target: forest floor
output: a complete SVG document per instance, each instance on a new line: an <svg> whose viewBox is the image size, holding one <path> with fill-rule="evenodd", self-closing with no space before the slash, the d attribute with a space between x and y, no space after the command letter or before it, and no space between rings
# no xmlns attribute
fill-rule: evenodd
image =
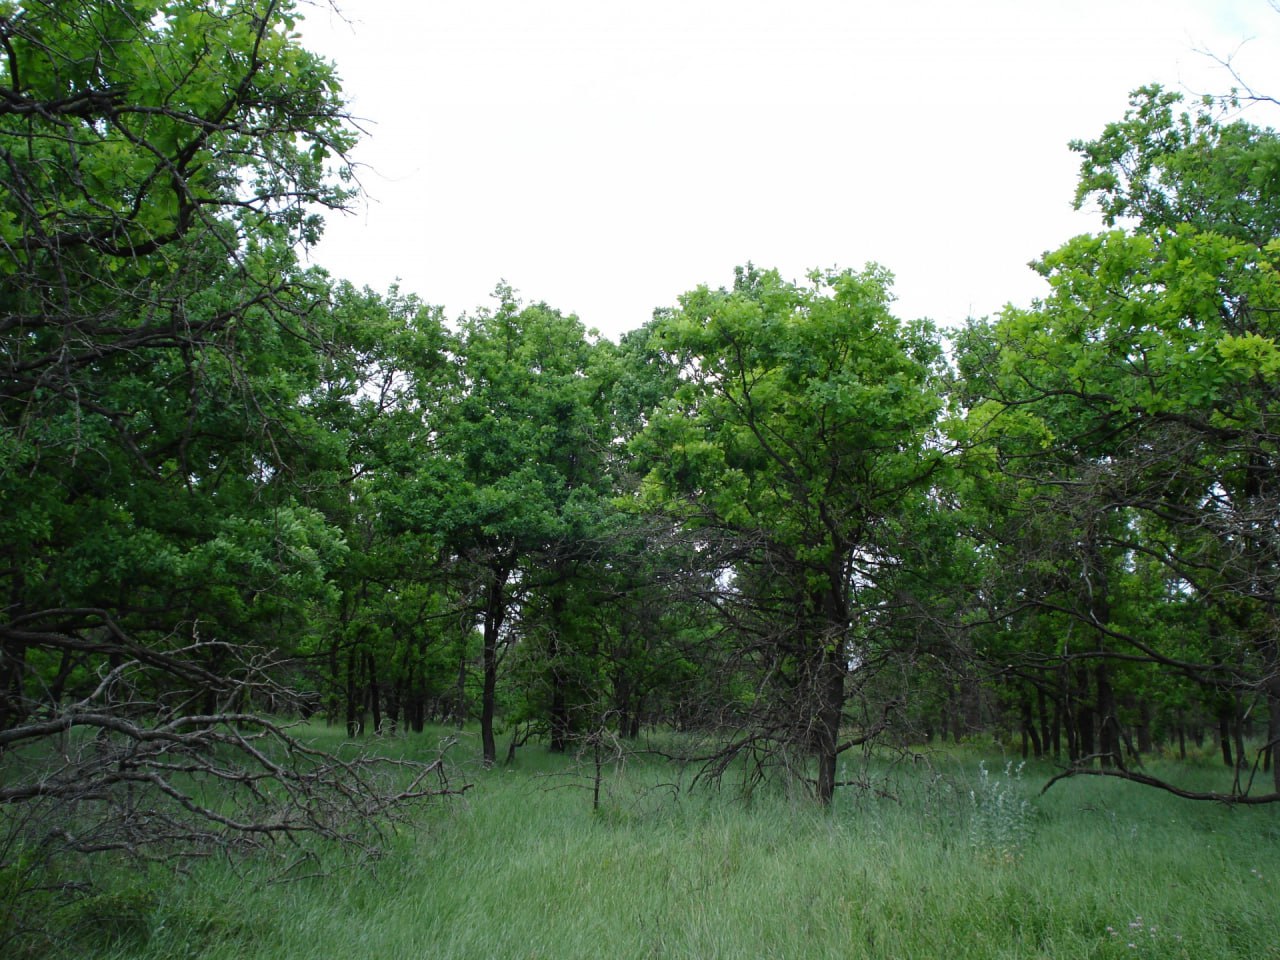
<svg viewBox="0 0 1280 960"><path fill-rule="evenodd" d="M106 892L66 912L63 946L40 955L86 958L292 959L691 958L1197 958L1280 957L1280 807L1230 808L1182 800L1135 784L1090 778L1063 781L1041 796L1052 765L1008 763L990 744L931 750L907 765L876 756L844 776L869 779L873 789L844 788L829 812L780 788L759 788L745 801L732 781L697 790L666 761L637 757L604 769L596 806L594 766L530 743L510 765L483 772L469 757L474 741L466 735L452 752L455 781L474 784L463 796L431 802L412 826L391 830L377 860L354 860L329 851L284 882L278 861L201 860L185 873L134 868L101 878ZM380 750L428 756L445 732L376 741ZM1199 786L1221 785L1224 769L1205 756L1178 766Z"/></svg>

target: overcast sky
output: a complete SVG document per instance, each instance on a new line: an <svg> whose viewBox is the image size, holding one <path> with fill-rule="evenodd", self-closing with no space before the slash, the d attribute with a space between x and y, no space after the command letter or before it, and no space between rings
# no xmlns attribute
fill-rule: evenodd
<svg viewBox="0 0 1280 960"><path fill-rule="evenodd" d="M810 268L881 263L896 274L897 313L949 325L1036 297L1043 287L1026 262L1075 234L1098 229L1097 215L1070 210L1078 162L1066 142L1094 136L1124 113L1129 90L1152 81L1193 93L1224 92L1232 79L1201 50L1231 58L1254 87L1280 95L1280 15L1264 0L650 0L340 0L349 23L316 6L302 30L307 45L337 62L352 109L368 133L355 155L368 198L355 215L331 217L325 240L311 257L337 276L384 291L394 280L454 316L484 304L501 278L529 301L543 300L615 338L698 284L728 285L734 266L750 260L799 280ZM1258 111L1249 118L1260 125L1280 125L1274 114Z"/></svg>

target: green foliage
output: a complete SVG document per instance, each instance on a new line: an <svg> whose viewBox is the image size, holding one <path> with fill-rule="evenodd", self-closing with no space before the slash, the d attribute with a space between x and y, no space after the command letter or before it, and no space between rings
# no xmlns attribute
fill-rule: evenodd
<svg viewBox="0 0 1280 960"><path fill-rule="evenodd" d="M1108 227L1127 220L1146 233L1180 224L1261 245L1276 237L1280 223L1280 144L1271 133L1240 120L1225 122L1226 110L1239 105L1231 102L1216 107L1213 98L1201 98L1194 111L1180 110L1183 95L1148 85L1133 92L1125 119L1108 125L1097 140L1072 142L1071 148L1083 156L1075 203L1078 208L1091 198L1098 203Z"/></svg>
<svg viewBox="0 0 1280 960"><path fill-rule="evenodd" d="M0 587L6 599L0 626L1 875L21 867L24 850L41 849L40 882L90 891L78 908L99 928L112 918L131 937L146 899L96 900L81 854L118 852L143 858L251 846L261 838L312 831L346 843L362 842L351 822L374 823L399 803L365 764L317 756L254 711L287 713L299 706L289 685L314 665L293 659L319 649L344 595L338 574L354 561L349 485L360 468L350 436L371 418L366 392L393 344L410 361L427 366L440 342L436 316L393 291L385 304L299 267L296 246L316 239L322 211L349 197L344 153L354 141L333 66L300 47L290 0L36 2L0 4L0 299ZM385 338L406 313L419 325Z"/></svg>
<svg viewBox="0 0 1280 960"><path fill-rule="evenodd" d="M54 628L52 611L93 609L138 636L204 621L207 629L247 640L305 620L305 604L328 602L325 572L345 549L319 517L297 501L298 451L318 436L300 402L320 376L310 319L328 286L297 269L291 244L317 230L316 205L338 205L348 192L326 167L353 143L332 67L298 46L289 3L193 3L9 4L0 25L5 41L0 73L7 106L0 118L0 151L6 159L0 239L11 267L0 280L0 296L9 311L3 337L2 445L0 537L5 543L5 589L13 619L37 630ZM55 624L63 634L86 628L74 615Z"/></svg>
<svg viewBox="0 0 1280 960"><path fill-rule="evenodd" d="M834 807L839 756L888 735L907 743L955 709L976 729L1033 736L1053 705L1073 762L1127 763L1121 731L1221 719L1240 747L1245 703L1280 733L1276 401L1280 394L1280 138L1154 87L1136 91L1125 119L1084 143L1077 204L1097 200L1109 231L1075 238L1039 260L1046 298L957 332L953 372L932 325L895 318L886 270L816 271L799 283L747 265L728 289L697 288L615 346L546 303L524 304L503 284L492 306L456 320L396 287L382 295L300 268L296 249L317 239L322 211L351 197L346 156L354 141L334 68L300 46L292 0L0 1L0 588L7 600L0 631L1 948L48 938L29 918L52 909L124 950L218 953L204 931L225 931L234 949L291 950L296 932L263 918L242 924L146 883L112 883L65 907L82 851L151 849L303 827L272 804L283 789L310 830L351 839L323 793L382 815L381 784L321 757L249 710L290 711L297 686L352 736L480 715L482 763L493 766L500 722L545 734L551 751L591 750L593 789L604 786L604 751L666 720L711 743L706 778L785 771ZM908 862L919 826L880 807L822 819L779 805L765 821L708 804L627 803L628 775L616 772L573 874L561 862L572 819L539 793L531 806L546 821L511 835L513 794L458 816L462 860L400 842L449 874L443 887L404 868L412 905L456 955L665 953L929 955L965 943L977 954L1114 954L1121 921L1172 954L1207 947L1205 930L1159 939L1138 879L1113 917L1082 893L1051 890L1052 825L1029 843L1033 813L1011 764L997 780L982 765L969 797L924 785L928 864ZM451 922L496 908L478 866L543 900L508 926ZM347 889L307 888L330 915L369 908L377 892L358 877ZM355 944L294 899L289 917L327 942ZM586 901L606 920L573 932L544 922ZM358 949L400 948L399 930L375 925ZM1247 920L1230 946L1257 948L1268 921ZM954 852L964 831L995 879ZM205 780L241 787L247 806L204 789ZM651 831L674 824L686 854ZM246 826L226 810L272 811ZM260 752L258 730L291 762ZM1238 800L1243 779L1213 787ZM174 802L150 805L146 784Z"/></svg>
<svg viewBox="0 0 1280 960"><path fill-rule="evenodd" d="M1145 87L1135 93L1124 121L1109 126L1098 140L1072 145L1084 156L1077 202L1098 199L1110 231L1075 238L1038 261L1051 292L1028 309L1007 308L996 321L972 324L958 339L966 420L952 434L976 446L966 461L966 483L992 557L985 593L1012 613L1008 633L983 630L980 652L1039 687L1081 704L1073 759L1099 751L1107 763L1123 764L1120 728L1149 723L1154 704L1170 726L1207 712L1229 725L1235 697L1264 697L1273 725L1280 711L1276 688L1275 601L1279 587L1274 540L1258 534L1275 523L1277 436L1272 424L1278 391L1276 234L1280 219L1276 173L1280 147L1275 132L1223 118L1205 103L1194 113L1177 113L1180 96Z"/></svg>
<svg viewBox="0 0 1280 960"><path fill-rule="evenodd" d="M864 677L899 650L887 621L872 625L874 608L894 591L894 576L905 566L902 546L930 512L930 494L944 474L946 458L933 433L943 402L940 391L941 350L927 323L902 323L890 313L889 275L880 268L813 274L803 286L749 266L738 270L733 290L700 288L681 297L681 309L655 327L667 355L677 359L680 383L673 397L656 410L632 446L649 471L640 491L642 503L679 521L703 542L713 576L726 586L718 606L728 622L725 635L745 685L767 687L724 703L725 713L753 731L738 743L809 741L819 755L818 797L831 802L849 665L856 660ZM743 687L721 676L725 688Z"/></svg>

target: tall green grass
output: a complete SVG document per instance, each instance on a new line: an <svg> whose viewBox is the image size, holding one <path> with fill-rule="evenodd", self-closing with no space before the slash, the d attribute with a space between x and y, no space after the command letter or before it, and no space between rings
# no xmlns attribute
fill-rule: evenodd
<svg viewBox="0 0 1280 960"><path fill-rule="evenodd" d="M60 955L107 958L495 958L934 957L957 958L1263 957L1280 955L1280 810L1194 805L1132 784L1092 779L1065 781L1039 797L1048 768L1017 770L997 757L956 749L904 768L875 760L866 771L881 794L842 795L829 813L782 789L757 791L743 803L727 783L722 793L683 790L667 764L638 758L608 772L598 810L592 807L592 767L527 746L513 767L482 771L467 759L464 741L459 774L475 782L465 797L430 807L412 828L389 833L385 855L376 862L349 861L327 852L315 877L271 883L271 864L206 861L185 876L120 874L106 881L115 892L87 910ZM387 748L426 751L433 740L388 741ZM1208 786L1224 775L1207 764L1192 772Z"/></svg>

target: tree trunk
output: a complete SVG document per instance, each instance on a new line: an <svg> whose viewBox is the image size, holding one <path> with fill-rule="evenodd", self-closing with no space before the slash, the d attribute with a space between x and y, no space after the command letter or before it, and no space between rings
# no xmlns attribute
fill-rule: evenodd
<svg viewBox="0 0 1280 960"><path fill-rule="evenodd" d="M1154 749L1154 745L1152 733L1152 715L1149 701L1145 697L1138 700L1139 725L1137 729L1137 748L1140 755L1150 755Z"/></svg>
<svg viewBox="0 0 1280 960"><path fill-rule="evenodd" d="M1104 661L1099 661L1094 671L1096 688L1098 732L1099 736L1098 750L1101 756L1101 765L1106 768L1115 765L1123 766L1122 746L1114 692L1110 682L1108 664Z"/></svg>
<svg viewBox="0 0 1280 960"><path fill-rule="evenodd" d="M1048 698L1043 684L1037 684L1036 688L1037 698L1037 708L1041 737L1041 756L1046 756L1051 752L1056 757L1059 752L1058 745L1056 740L1057 732L1051 721L1048 708Z"/></svg>
<svg viewBox="0 0 1280 960"><path fill-rule="evenodd" d="M1233 715L1232 730L1236 751L1236 762L1239 769L1247 768L1247 757L1244 742L1244 721L1241 715L1240 705L1237 700L1233 705Z"/></svg>
<svg viewBox="0 0 1280 960"><path fill-rule="evenodd" d="M498 649L502 625L506 612L505 586L510 573L504 566L490 568L488 587L483 617L483 672L481 714L482 762L485 767L492 767L496 762L496 743L494 733L496 709L496 685Z"/></svg>
<svg viewBox="0 0 1280 960"><path fill-rule="evenodd" d="M565 753L570 737L570 719L562 659L562 629L566 606L566 598L561 590L557 590L551 602L551 633L548 649L551 695L549 709L549 726L550 730L549 751L555 753Z"/></svg>
<svg viewBox="0 0 1280 960"><path fill-rule="evenodd" d="M1022 731L1022 758L1026 759L1028 755L1028 740L1036 758L1040 760L1043 756L1042 741L1033 721L1032 708L1029 695L1024 692L1020 699L1020 715Z"/></svg>
<svg viewBox="0 0 1280 960"><path fill-rule="evenodd" d="M1274 791L1280 794L1280 678L1272 678L1268 683L1266 689L1268 712L1267 737L1267 745L1266 755L1270 763L1273 779Z"/></svg>
<svg viewBox="0 0 1280 960"><path fill-rule="evenodd" d="M406 722L414 733L423 733L425 726L425 698L420 684L416 684L410 688L405 710L406 714Z"/></svg>
<svg viewBox="0 0 1280 960"><path fill-rule="evenodd" d="M1078 668L1076 675L1077 687L1073 694L1076 707L1075 725L1076 729L1076 753L1072 759L1077 760L1093 756L1096 752L1095 745L1094 712L1089 701L1089 674L1087 668L1083 665Z"/></svg>
<svg viewBox="0 0 1280 960"><path fill-rule="evenodd" d="M357 653L353 646L348 652L347 661L346 692L346 727L348 736L357 737L363 733L363 719L361 708L359 692L359 674Z"/></svg>
<svg viewBox="0 0 1280 960"><path fill-rule="evenodd" d="M13 640L0 644L0 732L15 726L26 718L25 696L24 692L26 667L27 646L24 642Z"/></svg>
<svg viewBox="0 0 1280 960"><path fill-rule="evenodd" d="M1067 682L1068 673L1064 663L1057 670L1057 684L1058 688L1053 702L1052 735L1053 752L1055 759L1060 759L1062 738L1065 729L1067 740L1068 759L1074 759L1074 744L1071 732L1071 721L1066 707L1067 695Z"/></svg>
<svg viewBox="0 0 1280 960"><path fill-rule="evenodd" d="M817 798L822 805L829 806L833 800L836 780L840 727L844 698L844 641L832 642L834 649L824 650L818 680L821 699L818 715L817 743L818 763Z"/></svg>
<svg viewBox="0 0 1280 960"><path fill-rule="evenodd" d="M840 729L845 697L845 676L847 669L846 634L848 623L848 612L843 599L843 571L833 567L829 572L829 587L822 599L823 631L818 639L821 644L816 681L819 698L817 717L817 799L824 806L830 806L834 796L839 748Z"/></svg>
<svg viewBox="0 0 1280 960"><path fill-rule="evenodd" d="M1234 767L1231 740L1231 728L1230 707L1225 703L1218 708L1218 718L1219 738L1224 764L1228 767Z"/></svg>
<svg viewBox="0 0 1280 960"><path fill-rule="evenodd" d="M375 734L382 732L383 724L380 693L375 658L372 651L365 651L365 661L368 679L367 688L367 703L372 716L372 726Z"/></svg>

